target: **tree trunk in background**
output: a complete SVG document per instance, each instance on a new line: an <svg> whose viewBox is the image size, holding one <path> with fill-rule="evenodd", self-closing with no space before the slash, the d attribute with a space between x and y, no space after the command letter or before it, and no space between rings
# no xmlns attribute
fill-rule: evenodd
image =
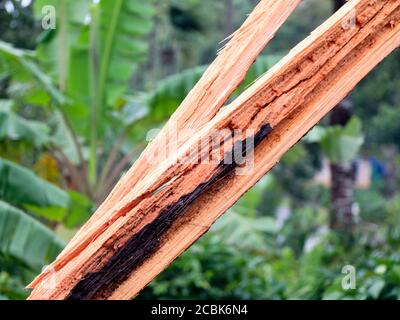
<svg viewBox="0 0 400 320"><path fill-rule="evenodd" d="M331 212L332 210L331 219L331 228L335 230L347 233L351 232L354 224L352 212L353 204L354 176L354 166L351 162L347 164L338 164L340 165L331 164L332 179L331 194Z"/></svg>
<svg viewBox="0 0 400 320"><path fill-rule="evenodd" d="M225 37L227 37L231 35L234 31L234 11L233 0L225 0Z"/></svg>
<svg viewBox="0 0 400 320"><path fill-rule="evenodd" d="M330 221L330 229L342 232L347 239L351 238L354 222L353 215L354 193L355 169L354 163L341 163L337 164L331 164L331 198ZM344 126L348 123L352 115L351 107L352 107L351 99L347 98L340 103L339 103L331 113L330 120L330 124ZM345 0L333 0L334 12L340 9L347 1Z"/></svg>
<svg viewBox="0 0 400 320"><path fill-rule="evenodd" d="M351 235L354 224L353 213L354 194L355 172L355 165L353 161L349 163L330 164L331 174L331 210L330 225L332 229L343 232L347 235ZM330 125L336 125L345 126L351 118L352 114L351 110L352 104L348 97L335 107L335 109L331 112Z"/></svg>

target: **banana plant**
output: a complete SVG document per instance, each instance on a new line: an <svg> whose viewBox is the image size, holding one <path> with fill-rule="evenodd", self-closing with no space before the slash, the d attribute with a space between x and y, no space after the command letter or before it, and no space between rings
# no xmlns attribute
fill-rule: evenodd
<svg viewBox="0 0 400 320"><path fill-rule="evenodd" d="M364 142L364 138L361 121L358 117L353 116L347 125L343 127L339 126L335 126L327 127L317 126L305 137L305 141L311 143L319 143L323 154L328 158L331 163L335 164L348 163L354 160Z"/></svg>
<svg viewBox="0 0 400 320"><path fill-rule="evenodd" d="M16 49L6 43L0 43L0 67L6 63L12 82L11 87L23 84L25 88L30 87L35 94L21 95L21 90L14 90L23 102L42 106L53 111L47 114L54 137L55 151L68 169L82 192L96 202L106 193L101 187L110 175L115 176L114 166L118 167L127 134L133 123L147 114L147 109L133 98L126 95L129 80L139 65L146 58L147 48L145 37L152 28L153 7L151 3L137 0L105 0L94 2L90 0L77 1L73 0L38 0L34 2L35 13L38 19L43 19L47 8L54 8L56 28L43 31L37 49L33 52ZM42 96L40 103L27 98ZM102 161L107 164L104 169L100 172ZM129 122L125 116L129 112ZM22 79L17 76L24 74Z"/></svg>
<svg viewBox="0 0 400 320"><path fill-rule="evenodd" d="M152 17L154 10L151 1L145 2L138 0L102 0L97 2L83 1L79 5L79 14L73 17L68 13L76 11L77 1L69 0L37 0L35 4L35 11L39 19L43 16L42 9L47 6L54 6L56 14L57 29L43 32L40 44L35 52L17 52L31 64L36 66L35 70L44 76L35 78L38 84L46 90L51 86L50 105L55 111L52 115L51 120L58 143L57 153L76 180L75 185L81 186L80 191L97 203L101 202L121 173L143 146L137 144L136 137L148 127L163 123L173 112L204 72L204 67L187 70L180 74L169 77L160 83L154 91L133 96L126 94L130 78L146 56L147 44L144 38L152 28ZM277 57L260 57L255 63L244 83L235 94L239 93L271 66ZM25 65L18 59L14 59L20 67ZM45 74L52 75L49 83ZM9 49L12 58L13 50Z"/></svg>
<svg viewBox="0 0 400 320"><path fill-rule="evenodd" d="M0 294L3 298L12 297L23 298L27 294L19 288L30 281L32 276L40 271L42 267L54 259L64 246L64 241L50 228L60 224L70 228L75 228L82 224L90 215L92 208L92 204L86 197L72 190L65 190L47 181L29 169L9 160L6 160L2 157L12 157L9 149L3 147L9 145L14 154L20 153L24 156L16 158L23 162L28 149L34 149L36 153L41 154L53 144L50 129L47 125L39 121L27 120L16 113L14 103L8 100L0 100L0 271ZM22 146L21 150L16 146Z"/></svg>
<svg viewBox="0 0 400 320"><path fill-rule="evenodd" d="M90 201L81 195L71 190L67 191L45 180L31 170L16 163L5 159L3 157L11 158L16 155L15 160L24 161L27 151L33 149L37 153L41 153L51 145L50 129L47 125L38 121L28 120L15 113L14 104L8 100L0 100L0 298L24 298L26 294L21 288L31 280L33 275L38 273L42 267L54 259L64 246L64 241L51 229L60 223L69 228L75 228L80 225L88 218L92 207Z"/></svg>
<svg viewBox="0 0 400 320"><path fill-rule="evenodd" d="M45 265L51 263L63 248L65 244L53 231L29 215L25 212L10 204L0 200L0 300L7 299L24 299L28 293L22 289Z"/></svg>
<svg viewBox="0 0 400 320"><path fill-rule="evenodd" d="M8 100L0 100L0 141L9 140L21 140L29 142L32 145L37 148L41 147L48 143L50 139L49 134L49 128L44 124L38 121L30 120L29 121L15 114L12 110L12 102Z"/></svg>
<svg viewBox="0 0 400 320"><path fill-rule="evenodd" d="M78 226L87 219L91 211L91 205L90 201L78 193L73 191L66 191L47 181L37 175L30 170L13 162L0 158L0 200L4 201L13 206L18 207L41 219L45 219L46 221L62 223L68 227L73 228Z"/></svg>
<svg viewBox="0 0 400 320"><path fill-rule="evenodd" d="M63 248L65 244L53 231L19 209L7 203L0 200L0 255L17 261L29 270L36 272L40 271L43 266L51 262Z"/></svg>
<svg viewBox="0 0 400 320"><path fill-rule="evenodd" d="M34 274L40 271L42 267L51 262L64 247L64 243L53 231L38 220L51 221L65 219L71 202L68 193L64 191L33 174L31 170L0 158L0 277L5 278L0 286L0 296L24 298L24 293L19 288L28 283L32 278ZM46 216L38 211L33 214L35 208L40 209L53 208L51 215ZM64 213L64 217L58 215Z"/></svg>

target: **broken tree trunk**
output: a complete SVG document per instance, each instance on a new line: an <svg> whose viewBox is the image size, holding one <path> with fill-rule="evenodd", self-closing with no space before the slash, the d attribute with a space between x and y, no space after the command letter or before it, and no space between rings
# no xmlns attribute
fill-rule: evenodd
<svg viewBox="0 0 400 320"><path fill-rule="evenodd" d="M184 128L189 128L193 130L197 130L213 118L229 97L244 79L253 62L273 37L279 28L300 2L300 0L262 0L241 27L233 34L232 38L220 52L215 60L207 69L203 76L191 91L154 141L150 144L128 172L118 183L108 197L93 215L92 220L104 214L117 202L124 198L139 181L153 170L161 162L154 159L150 155L157 153L159 148L168 148L172 139L174 148L178 148L186 141L186 137L175 134ZM86 225L78 233L66 248L71 248L80 242L80 235L86 232Z"/></svg>
<svg viewBox="0 0 400 320"><path fill-rule="evenodd" d="M193 88L163 129L159 136L152 142L128 172L120 181L95 214L101 215L130 192L132 184L134 185L153 170L160 163L155 161L149 155L156 153L158 148L168 148L172 138L175 147L177 148L185 142L186 137L177 137L176 133L184 128L197 130L213 118L229 97L244 79L253 62L273 37L279 28L300 2L300 0L262 0L245 22L232 36L232 38L209 67L194 88Z"/></svg>
<svg viewBox="0 0 400 320"><path fill-rule="evenodd" d="M134 179L125 178L117 188L124 196L113 194L83 229L52 265L47 268L32 284L31 299L129 299L133 297L180 254L209 229L213 222L231 206L275 164L285 152L297 142L325 115L348 94L355 85L377 64L400 45L400 0L352 0L295 48L285 58L229 105L219 110L227 97L215 93L208 106L195 103L208 97L203 95L194 100L192 105L178 110L173 119L177 120L179 134L187 119L197 130L177 140L176 148L142 175L130 172ZM155 160L163 144L170 146L172 141L164 134L144 154ZM231 86L217 80L219 91ZM195 105L200 105L200 113L196 111ZM190 111L196 113L195 117L190 116Z"/></svg>
<svg viewBox="0 0 400 320"><path fill-rule="evenodd" d="M229 97L244 79L253 62L273 37L275 33L300 2L300 0L263 0L257 6L242 26L233 34L231 39L210 66L173 115L156 139L150 144L128 172L118 183L108 197L90 219L92 221L103 215L128 194L138 182L160 164L159 160L151 156L158 153L159 149L169 148L171 140L173 140L173 149L179 148L187 138L175 133L186 128L197 130L213 118ZM67 246L65 253L80 245L87 233L87 229L92 224L86 223ZM62 252L60 258L64 257Z"/></svg>

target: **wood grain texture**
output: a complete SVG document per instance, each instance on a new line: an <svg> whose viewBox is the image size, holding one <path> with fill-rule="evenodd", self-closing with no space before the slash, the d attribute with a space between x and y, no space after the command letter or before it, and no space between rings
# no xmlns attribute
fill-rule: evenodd
<svg viewBox="0 0 400 320"><path fill-rule="evenodd" d="M232 103L215 114L198 128L196 134L180 144L176 151L134 183L125 181L125 187L128 191L123 198L113 201L103 213L90 220L78 237L50 267L42 273L32 285L34 289L30 299L63 299L71 297L71 292L81 299L131 299L150 281L196 240L209 229L213 222L230 207L276 163L284 153L296 143L327 113L354 88L357 83L385 57L400 45L400 0L352 0L295 48L280 62ZM194 156L208 157L212 151L223 157L253 136L261 137L254 147L254 164L245 175L234 174L239 167L235 162L228 172L219 162L197 163L189 160ZM121 259L117 258L121 252L125 252L133 239L145 229L157 228L162 233L157 233L154 247L143 255L144 259L137 263L138 252L149 243L144 236L138 237L145 242L136 242L128 258ZM216 131L226 133L224 144L212 150L201 143ZM117 275L112 274L116 269L124 274L122 279ZM111 275L107 267L110 261L114 261ZM236 136L232 133L240 128L243 135ZM174 212L173 216L166 216L164 212ZM91 282L94 273L97 280ZM271 129L264 133L266 127Z"/></svg>
<svg viewBox="0 0 400 320"><path fill-rule="evenodd" d="M130 190L129 186L134 185L160 163L151 158L151 154L156 153L159 147L166 148L173 139L174 148L178 148L185 142L185 138L177 136L176 132L184 128L189 128L196 131L213 118L229 97L244 79L249 69L257 57L273 37L279 28L302 0L262 0L238 30L232 36L224 48L219 52L217 57L209 67L196 85L190 92L165 126L159 135L148 147L132 167L120 181L97 211L95 217L110 209L115 202L127 195Z"/></svg>

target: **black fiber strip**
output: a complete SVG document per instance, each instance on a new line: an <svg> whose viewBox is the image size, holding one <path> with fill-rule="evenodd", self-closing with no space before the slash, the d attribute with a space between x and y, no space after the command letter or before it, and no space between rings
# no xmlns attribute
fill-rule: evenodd
<svg viewBox="0 0 400 320"><path fill-rule="evenodd" d="M184 214L188 206L190 205L215 182L229 175L238 165L234 160L231 164L225 164L226 160L219 164L217 172L210 180L201 184L191 193L183 196L175 203L164 209L154 221L145 226L142 230L131 237L122 248L117 251L100 271L88 273L71 291L66 300L86 300L98 298L107 298L122 283L128 278L131 273L159 248L162 237L171 226L176 219ZM254 137L254 149L264 139L268 136L272 129L270 125L266 123ZM238 147L242 148L242 155L245 156L248 152L245 140L236 144L230 153L226 154L226 158L235 160L231 152L235 152Z"/></svg>

